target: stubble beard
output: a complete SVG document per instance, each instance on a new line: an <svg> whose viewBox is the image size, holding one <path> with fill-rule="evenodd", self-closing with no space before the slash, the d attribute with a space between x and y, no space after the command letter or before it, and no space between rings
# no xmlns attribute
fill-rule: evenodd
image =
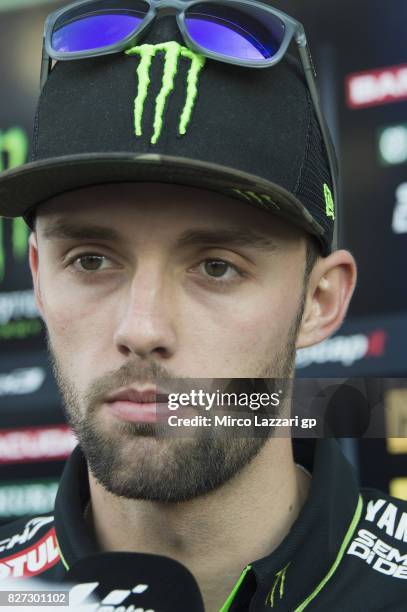
<svg viewBox="0 0 407 612"><path fill-rule="evenodd" d="M63 399L68 422L75 434L84 453L93 476L108 491L118 497L165 503L182 502L206 495L219 488L243 470L260 452L275 431L271 428L260 435L239 434L235 428L224 428L219 434L219 427L196 428L191 437L169 435L169 425L118 422L114 430L101 426L100 417L101 399L121 387L125 387L140 381L159 382L175 380L156 363L142 364L132 361L128 362L118 370L93 381L84 397L81 398L75 386L64 373L48 335L48 343L54 374ZM285 348L276 354L255 378L267 379L267 387L272 393L273 378L280 379L278 386L285 385L284 394L287 390L294 367L297 335L302 318L305 300L289 332Z"/></svg>

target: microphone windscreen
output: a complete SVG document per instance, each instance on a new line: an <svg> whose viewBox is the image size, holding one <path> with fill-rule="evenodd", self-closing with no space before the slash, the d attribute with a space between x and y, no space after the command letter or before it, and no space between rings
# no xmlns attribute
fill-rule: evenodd
<svg viewBox="0 0 407 612"><path fill-rule="evenodd" d="M119 610L142 610L146 612L204 612L203 600L197 583L193 575L184 565L173 559L158 555L122 552L108 552L95 554L80 560L72 566L65 576L65 581L71 584L69 603L78 612L91 609L92 598L97 600L101 605L110 607L100 609Z"/></svg>

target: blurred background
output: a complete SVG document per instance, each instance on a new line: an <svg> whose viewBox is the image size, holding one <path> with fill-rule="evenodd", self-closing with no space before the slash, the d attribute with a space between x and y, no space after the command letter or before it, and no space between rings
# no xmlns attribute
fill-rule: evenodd
<svg viewBox="0 0 407 612"><path fill-rule="evenodd" d="M367 397L380 395L387 435L365 439L349 438L342 432L341 443L362 484L381 488L407 500L407 70L407 44L406 40L407 4L405 0L329 0L276 0L272 5L287 12L304 23L318 72L322 101L338 152L341 166L340 243L355 255L359 268L359 283L346 322L334 337L314 347L297 352L297 376L308 378L355 379ZM63 463L76 443L65 422L47 357L44 331L34 303L27 261L27 228L20 219L0 221L0 523L18 516L51 510ZM0 171L18 165L27 159L39 86L43 23L48 13L68 3L51 0L0 0Z"/></svg>

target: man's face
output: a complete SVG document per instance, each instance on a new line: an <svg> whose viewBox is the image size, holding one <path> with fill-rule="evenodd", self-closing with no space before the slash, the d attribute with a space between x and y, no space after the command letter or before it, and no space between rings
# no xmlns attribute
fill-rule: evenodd
<svg viewBox="0 0 407 612"><path fill-rule="evenodd" d="M108 408L107 397L129 387L138 390L184 378L274 378L292 376L297 331L302 314L304 290L305 243L301 233L270 214L235 200L199 189L170 185L144 184L118 184L93 187L61 195L39 207L35 237L31 237L31 262L39 306L46 324L57 377L71 425L76 432L94 477L111 492L131 498L178 501L205 494L229 480L257 455L267 439L221 435L195 428L188 437L157 435L160 427L121 419Z"/></svg>

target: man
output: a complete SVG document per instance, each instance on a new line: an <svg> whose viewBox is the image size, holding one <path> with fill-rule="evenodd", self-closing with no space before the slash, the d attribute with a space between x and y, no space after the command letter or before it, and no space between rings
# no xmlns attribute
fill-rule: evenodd
<svg viewBox="0 0 407 612"><path fill-rule="evenodd" d="M359 491L351 470L334 440L319 440L314 451L271 428L268 435L233 435L225 428L190 426L187 437L164 425L160 406L156 408L157 392L166 399L190 379L203 379L203 386L213 379L293 379L296 349L316 344L331 335L343 322L356 282L356 264L350 252L332 249L334 211L332 169L310 92L299 65L288 56L270 69L260 70L209 60L186 47L171 14L156 20L145 39L125 54L56 63L43 90L36 120L32 164L3 176L0 182L0 212L8 216L24 215L33 230L30 239L30 261L37 304L47 328L49 346L68 419L80 441L63 474L54 513L2 528L1 576L36 576L61 581L69 568L97 551L124 551L157 555L178 561L195 576L207 611L280 610L405 610L406 594L407 505L376 491ZM70 12L48 23L62 23L56 33L63 39L74 21ZM289 385L285 387L279 410L280 417L290 410ZM197 408L179 414L203 414Z"/></svg>

